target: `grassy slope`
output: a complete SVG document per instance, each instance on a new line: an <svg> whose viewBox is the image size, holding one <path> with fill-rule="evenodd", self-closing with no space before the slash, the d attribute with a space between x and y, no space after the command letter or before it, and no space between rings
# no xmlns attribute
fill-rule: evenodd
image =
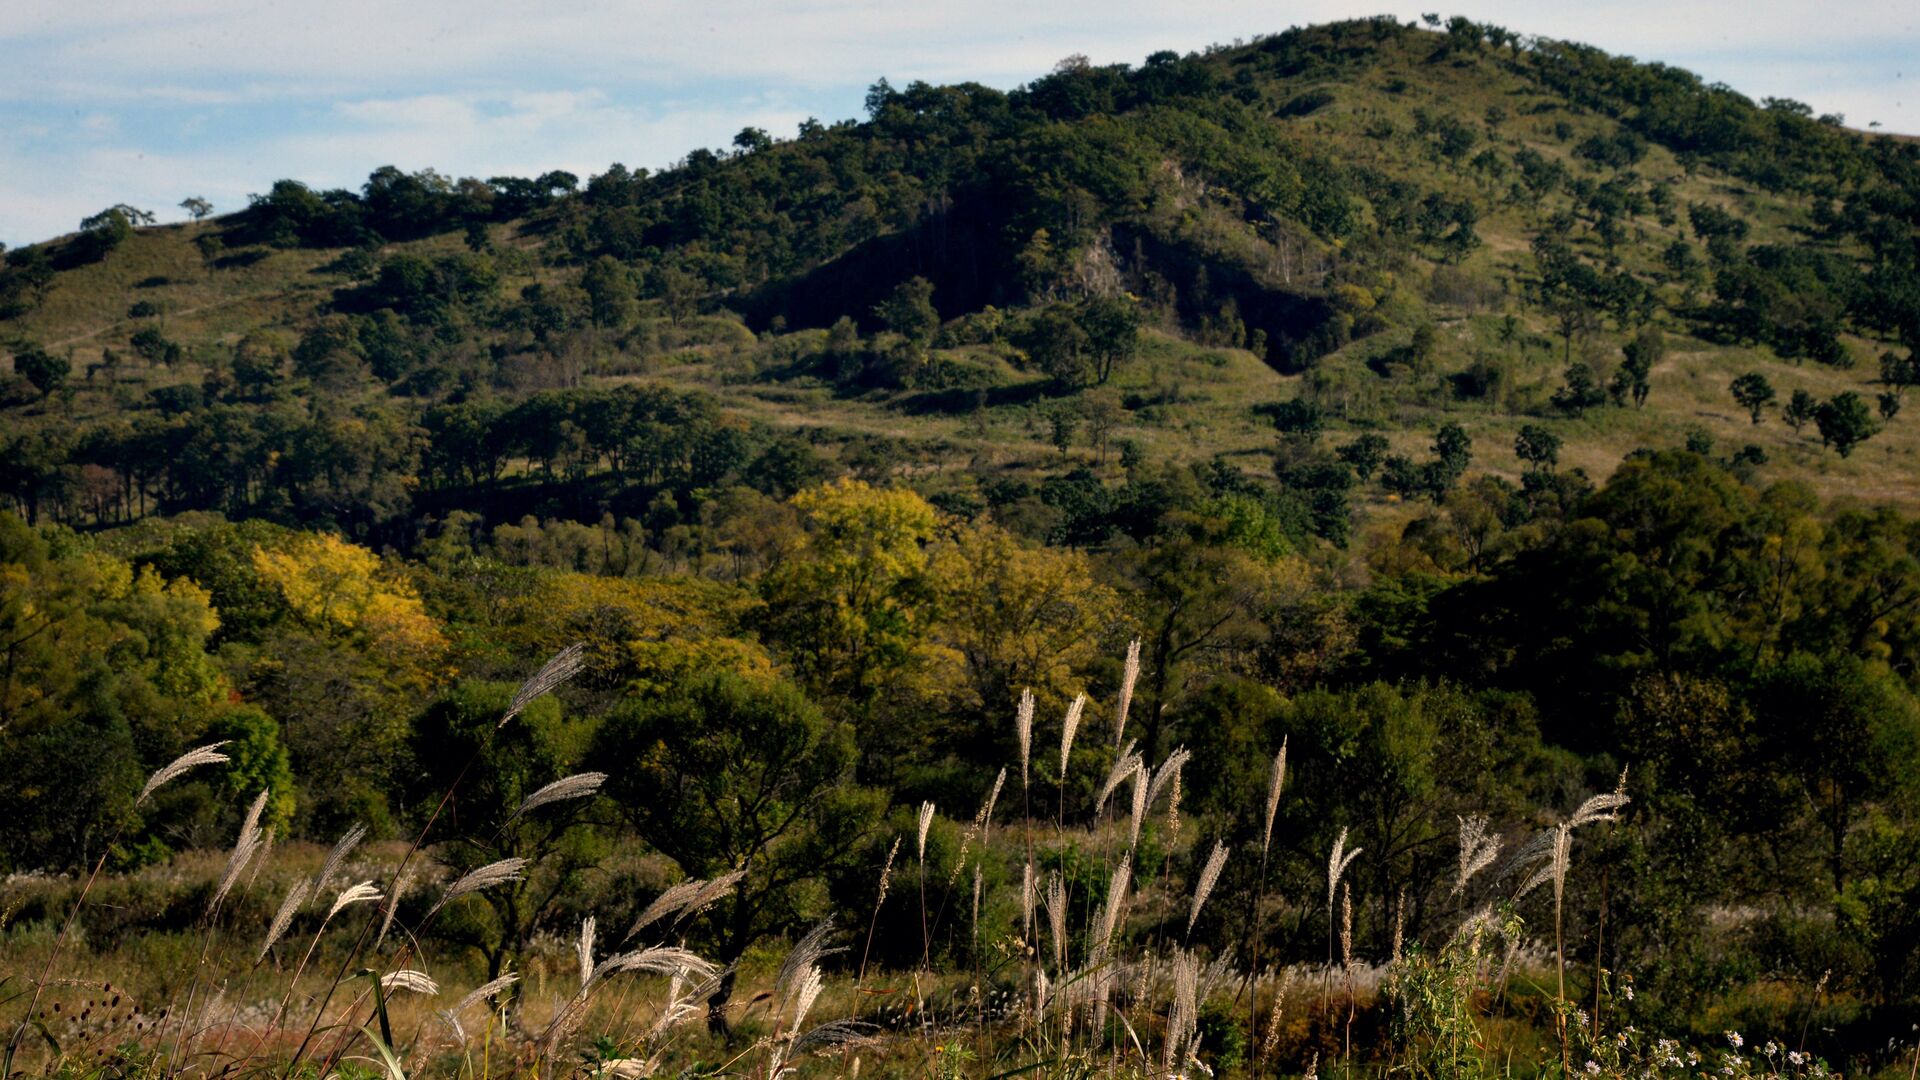
<svg viewBox="0 0 1920 1080"><path fill-rule="evenodd" d="M1399 452L1423 455L1433 429L1449 419L1463 424L1475 440L1477 469L1517 476L1511 440L1522 423L1545 422L1566 440L1561 462L1602 477L1636 446L1678 444L1692 428L1709 433L1723 454L1753 442L1771 457L1763 477L1802 480L1828 495L1920 505L1920 472L1904 467L1920 446L1912 418L1899 418L1846 461L1822 449L1810 430L1797 436L1775 414L1755 427L1727 395L1727 382L1745 370L1765 371L1783 401L1797 388L1823 396L1851 388L1871 398L1880 343L1849 340L1859 364L1851 370L1789 365L1762 348L1727 347L1695 339L1668 313L1658 319L1671 340L1646 409L1599 408L1578 419L1561 417L1545 403L1565 366L1550 324L1518 301L1518 282L1534 270L1528 248L1542 208L1502 205L1495 187L1439 162L1413 132L1414 109L1451 113L1471 123L1504 156L1525 145L1595 180L1607 175L1570 156L1570 146L1613 121L1556 107L1534 114L1524 110L1552 99L1489 56L1433 63L1416 46L1388 43L1371 63L1338 78L1284 82L1268 90L1283 96L1324 86L1335 100L1304 119L1282 120L1305 144L1335 159L1477 199L1483 245L1464 262L1465 269L1509 285L1504 309L1518 314L1525 332L1514 345L1498 342L1499 312L1467 312L1430 303L1424 296L1429 264L1418 260L1400 275L1394 320L1432 318L1441 330L1438 362L1426 378L1375 376L1365 360L1407 339L1404 324L1324 358L1309 376L1281 376L1244 351L1192 345L1170 326L1151 333L1140 360L1115 379L1117 391L1175 399L1148 414L1132 413L1113 437L1138 439L1152 454L1197 459L1228 452L1263 470L1255 453L1273 444L1270 429L1248 407L1296 395L1306 379L1334 386L1348 427L1381 430ZM211 353L259 327L295 332L345 279L327 269L334 252L276 251L250 266L211 268L190 243L202 225L144 229L104 262L61 273L42 306L15 324L25 335L72 355L78 390L69 414L59 406L28 408L26 423L61 423L138 408L152 387L200 378L197 364L154 370L130 355L125 342L143 322L125 318L127 305L144 298L164 308L159 324L171 339ZM1003 468L1056 466L1060 459L1047 440L1046 403L994 407L974 416L908 413L884 395L846 397L807 379L776 383L743 378L735 344L695 346L639 361L602 356L614 376L709 388L741 414L784 425L905 439L928 464L986 464ZM1677 206L1706 201L1735 210L1754 225L1752 242L1809 242L1796 229L1808 208L1716 175L1690 175L1657 145L1635 171L1648 180L1674 179ZM1444 375L1463 369L1477 354L1505 358L1512 384L1497 402L1457 402L1444 388ZM1667 241L1687 234L1684 209L1673 227L1662 227L1649 215L1634 219L1620 253L1624 266L1648 272ZM104 347L121 352L125 366L117 386L82 379ZM1586 355L1605 375L1618 360L1618 334L1608 329L1586 342ZM447 235L399 248L451 250L459 238ZM533 249L534 242L502 227L496 242ZM1505 109L1508 118L1491 128L1481 119L1491 105ZM1257 52L1225 53L1224 64L1254 63ZM1385 119L1398 133L1386 139L1366 132ZM1572 139L1555 138L1556 121L1573 125ZM511 292L533 278L522 275L503 284ZM531 263L538 278L566 275ZM738 330L706 336L739 342Z"/></svg>

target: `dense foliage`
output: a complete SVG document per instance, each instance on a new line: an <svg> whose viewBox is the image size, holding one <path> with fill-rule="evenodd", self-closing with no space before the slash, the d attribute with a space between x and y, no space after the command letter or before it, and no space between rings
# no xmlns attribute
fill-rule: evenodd
<svg viewBox="0 0 1920 1080"><path fill-rule="evenodd" d="M1920 378L1920 149L1651 65L1456 19L1438 34L1371 19L1107 68L1076 58L1018 91L875 83L864 122L806 123L791 141L753 130L664 171L463 180L380 169L358 193L280 182L243 212L189 227L209 279L294 253L314 256L281 300L188 335L117 290L96 365L51 337L55 289L125 260L149 235L133 207L104 210L74 238L8 253L0 294L15 376L0 392L0 600L0 870L130 870L227 837L257 790L279 835L328 840L355 822L398 838L435 819L453 871L527 859L513 888L454 906L432 932L497 972L581 915L584 889L631 917L660 890L619 861L638 849L679 880L743 873L737 893L679 929L725 963L838 907L862 911L923 801L942 808L918 882L942 910L967 905L965 815L1021 755L1012 717L1025 690L1049 739L1081 693L1094 737L1016 781L1035 820L1085 816L1130 738L1150 770L1184 747L1189 820L1238 851L1189 941L1285 962L1318 961L1333 912L1316 901L1336 835L1367 851L1351 877L1354 941L1372 958L1447 941L1464 911L1449 887L1458 818L1538 827L1626 775L1632 809L1580 861L1564 933L1579 982L1633 972L1652 1021L1707 1030L1731 1009L1791 1023L1754 985L1828 1002L1818 1040L1835 1059L1905 1028L1920 986L1920 519L1769 473L1766 451L1632 429L1679 351L1736 349L1739 375L1714 380L1742 428L1790 427L1820 467L1858 466ZM1236 349L1295 379L1286 399L1234 403L1260 441L1208 447L1149 356L1223 367ZM980 941L895 899L874 909L877 964L983 963ZM494 738L511 679L575 640L587 646L581 677ZM234 764L134 805L143 777L190 745L224 740ZM1481 116L1410 94L1402 70L1507 86ZM842 427L744 406L810 390L884 409ZM534 819L514 809L543 785L586 769L607 774L595 797ZM1023 449L914 427L919 418L1016 416ZM1153 829L1159 873L1193 879L1205 849ZM1286 745L1294 776L1276 828L1263 823L1268 761ZM1091 896L1109 871L1064 853L1050 866ZM1110 726L1131 641L1141 662L1124 731ZM1007 865L983 869L988 917L1009 920ZM1573 445L1596 430L1620 444L1603 477ZM1482 232L1497 215L1523 232L1492 265ZM1782 377L1807 360L1839 389L1817 396ZM1553 372L1529 397L1514 384L1530 354ZM1877 412L1862 394L1865 350L1880 351ZM1483 405L1515 423L1481 439Z"/></svg>

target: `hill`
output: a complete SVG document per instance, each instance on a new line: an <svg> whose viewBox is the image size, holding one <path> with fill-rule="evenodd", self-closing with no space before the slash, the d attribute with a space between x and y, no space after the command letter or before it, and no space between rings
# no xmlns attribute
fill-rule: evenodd
<svg viewBox="0 0 1920 1080"><path fill-rule="evenodd" d="M1445 424L1466 433L1472 473L1604 476L1633 449L1691 443L1766 479L1800 479L1824 494L1911 506L1920 499L1913 425L1899 417L1920 311L1914 249L1920 146L1850 131L1792 101L1753 102L1678 70L1455 19L1439 30L1371 20L1305 29L1192 55L1156 54L1139 67L1094 67L1077 58L1010 95L975 85L872 87L865 122L807 123L791 141L743 130L729 152L696 151L672 170L476 180L378 170L358 194L281 181L244 213L180 227L140 227L132 207L106 210L81 234L8 254L1 333L14 352L5 492L25 514L81 523L195 509L333 525L382 542L410 543L416 518L458 506L504 521L529 510L569 517L640 516L667 489L691 516L697 490L740 477L773 495L832 470L899 475L953 507L992 506L1007 518L1034 483L1081 468L1112 481L1126 461L1225 462L1291 509L1295 542L1346 538L1346 507L1327 510L1327 450L1378 435L1336 501L1404 517L1393 504L1438 493L1426 449ZM622 461L665 397L611 428L583 416L600 390L680 394L717 427L704 455L638 482ZM1750 372L1764 383L1752 419L1728 387ZM1523 428L1558 453L1529 465L1512 450ZM1309 447L1275 427L1326 430ZM1790 424L1781 408L1809 394Z"/></svg>
<svg viewBox="0 0 1920 1080"><path fill-rule="evenodd" d="M0 985L0 1024L27 1073L349 1072L366 1037L395 1073L467 1075L509 1058L530 1073L832 1075L909 1076L1184 1075L1681 1076L1908 1076L1920 982L1920 491L1913 460L1920 149L1665 69L1461 20L1344 22L1124 68L1072 60L1020 90L875 84L864 119L740 137L664 172L458 180L381 168L356 192L278 182L242 214L165 228L113 206L72 236L7 254L0 293L11 370L0 382Z"/></svg>

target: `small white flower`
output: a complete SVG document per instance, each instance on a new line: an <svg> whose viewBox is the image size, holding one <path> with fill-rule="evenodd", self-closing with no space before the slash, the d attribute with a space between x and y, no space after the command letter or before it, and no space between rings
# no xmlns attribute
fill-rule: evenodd
<svg viewBox="0 0 1920 1080"><path fill-rule="evenodd" d="M1734 1030L1727 1030L1725 1035L1731 1046L1737 1049L1743 1046L1743 1039L1740 1033Z"/></svg>
<svg viewBox="0 0 1920 1080"><path fill-rule="evenodd" d="M1796 1066L1802 1065L1806 1059L1802 1052L1795 1050L1788 1053L1788 1059L1790 1063Z"/></svg>
<svg viewBox="0 0 1920 1080"><path fill-rule="evenodd" d="M1598 1075L1601 1071L1601 1067L1599 1063L1590 1059L1585 1064L1585 1070L1590 1075Z"/></svg>

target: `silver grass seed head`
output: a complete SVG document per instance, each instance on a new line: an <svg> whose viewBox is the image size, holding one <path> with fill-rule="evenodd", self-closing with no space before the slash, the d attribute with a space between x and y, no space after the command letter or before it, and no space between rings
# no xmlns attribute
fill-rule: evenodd
<svg viewBox="0 0 1920 1080"><path fill-rule="evenodd" d="M425 996L437 996L439 992L438 984L424 972L412 969L402 969L384 975L381 980L383 990L391 991L400 990Z"/></svg>
<svg viewBox="0 0 1920 1080"><path fill-rule="evenodd" d="M1351 968L1353 963L1352 950L1352 910L1350 885L1343 885L1340 896L1341 902L1341 918L1339 935L1343 967Z"/></svg>
<svg viewBox="0 0 1920 1080"><path fill-rule="evenodd" d="M1168 789L1169 785L1177 782L1184 765L1191 757L1191 753L1183 747L1177 747L1152 775L1148 790L1147 799L1150 806L1157 802L1162 792Z"/></svg>
<svg viewBox="0 0 1920 1080"><path fill-rule="evenodd" d="M562 801L588 797L597 793L608 776L602 772L585 772L566 777L543 786L525 799L512 816L517 818L539 807Z"/></svg>
<svg viewBox="0 0 1920 1080"><path fill-rule="evenodd" d="M1489 833L1489 818L1485 815L1457 816L1459 824L1459 844L1457 876L1453 890L1456 894L1464 890L1469 880L1496 860L1502 845L1501 837Z"/></svg>
<svg viewBox="0 0 1920 1080"><path fill-rule="evenodd" d="M457 1015L481 1001L490 998L518 981L519 975L512 973L506 973L475 988L464 996L448 1011Z"/></svg>
<svg viewBox="0 0 1920 1080"><path fill-rule="evenodd" d="M579 937L576 944L576 955L579 973L579 982L584 987L592 981L595 968L594 949L597 932L597 919L593 916L587 916L582 922Z"/></svg>
<svg viewBox="0 0 1920 1080"><path fill-rule="evenodd" d="M416 875L416 866L408 865L396 879L382 905L382 923L374 944L377 949L389 932L397 912L398 905L409 890Z"/></svg>
<svg viewBox="0 0 1920 1080"><path fill-rule="evenodd" d="M325 921L329 921L342 910L354 904L380 899L382 894L373 881L367 880L348 887L338 895L329 910Z"/></svg>
<svg viewBox="0 0 1920 1080"><path fill-rule="evenodd" d="M1262 857L1266 856L1270 849L1270 845L1286 771L1287 739L1283 737L1283 743L1274 760L1270 777L1270 784L1267 798L1262 847Z"/></svg>
<svg viewBox="0 0 1920 1080"><path fill-rule="evenodd" d="M1217 882L1228 856L1228 849L1221 841L1217 840L1201 872L1196 885L1191 905L1187 934L1191 934L1204 905Z"/></svg>
<svg viewBox="0 0 1920 1080"><path fill-rule="evenodd" d="M225 763L229 760L227 755L219 752L219 748L227 745L229 741L219 741L189 750L151 775L134 801L134 807L138 807L160 787L192 769L209 764Z"/></svg>
<svg viewBox="0 0 1920 1080"><path fill-rule="evenodd" d="M1347 869L1362 849L1357 847L1348 852L1344 849L1349 830L1342 826L1331 852L1328 869L1327 905L1331 913L1338 885Z"/></svg>
<svg viewBox="0 0 1920 1080"><path fill-rule="evenodd" d="M351 853L367 834L367 826L356 823L339 839L329 853L315 879L314 893L324 894L339 875Z"/></svg>
<svg viewBox="0 0 1920 1080"><path fill-rule="evenodd" d="M1114 745L1118 746L1123 738L1140 670L1141 641L1136 637L1129 644L1126 655L1116 709Z"/></svg>
<svg viewBox="0 0 1920 1080"><path fill-rule="evenodd" d="M924 801L918 810L917 833L917 858L924 863L927 839L935 811L935 804L931 801Z"/></svg>
<svg viewBox="0 0 1920 1080"><path fill-rule="evenodd" d="M1015 731L1019 754L1023 787L1026 783L1030 765L1032 726L1035 708L1035 699L1030 689L1023 689L1016 711L1015 724Z"/></svg>
<svg viewBox="0 0 1920 1080"><path fill-rule="evenodd" d="M1129 821L1129 849L1137 848L1148 805L1149 784L1145 768L1138 768L1133 772L1132 799Z"/></svg>
<svg viewBox="0 0 1920 1080"><path fill-rule="evenodd" d="M260 948L256 959L263 959L286 932L294 916L313 890L309 879L302 878L296 881L289 889L271 922L266 936Z"/></svg>
<svg viewBox="0 0 1920 1080"><path fill-rule="evenodd" d="M885 902L889 889L891 875L895 859L901 843L901 838L896 836L893 840L883 865L879 881L876 903L876 908Z"/></svg>
<svg viewBox="0 0 1920 1080"><path fill-rule="evenodd" d="M1060 759L1059 782L1064 784L1072 748L1086 702L1086 697L1084 693L1077 695L1070 705L1064 718L1060 746Z"/></svg>
<svg viewBox="0 0 1920 1080"><path fill-rule="evenodd" d="M1116 757L1103 783L1095 803L1094 811L1096 815L1103 810L1108 799L1117 788L1138 770L1144 767L1141 756L1133 750L1134 743L1130 741L1127 745Z"/></svg>
<svg viewBox="0 0 1920 1080"><path fill-rule="evenodd" d="M1006 780L1006 771L1003 767L998 773L987 797L975 820L975 828L981 832L984 840L990 835L993 813Z"/></svg>
<svg viewBox="0 0 1920 1080"><path fill-rule="evenodd" d="M558 652L517 690L496 728L503 727L535 700L569 681L584 669L587 659L585 642L575 642Z"/></svg>
<svg viewBox="0 0 1920 1080"><path fill-rule="evenodd" d="M242 823L239 834L221 878L208 906L209 913L217 909L236 883L245 867L262 848L263 834L258 824L269 794L268 790L263 789L250 805Z"/></svg>

